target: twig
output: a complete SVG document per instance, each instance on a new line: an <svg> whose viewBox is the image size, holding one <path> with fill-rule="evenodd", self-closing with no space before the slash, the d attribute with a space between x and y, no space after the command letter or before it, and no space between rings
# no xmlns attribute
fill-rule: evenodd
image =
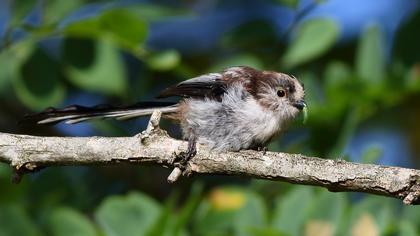
<svg viewBox="0 0 420 236"><path fill-rule="evenodd" d="M250 150L238 152L219 153L210 151L204 146L198 145L197 155L190 160L184 173L179 169L175 168L167 180L175 182L181 174L217 174L247 176L263 179L279 180L299 184L311 185L324 187L331 191L351 191L364 192L402 199L405 204L420 205L420 170L367 164L360 164L348 162L341 160L332 160L293 154L268 152L264 153ZM172 159L187 148L187 142L174 139L168 136L166 132L158 127L160 111L153 114L148 127L145 131L133 137L42 137L0 133L0 162L8 163L16 172L18 177L25 173L35 171L42 167L65 165L112 165L117 163L126 162L134 164L155 164L167 167L173 167Z"/></svg>

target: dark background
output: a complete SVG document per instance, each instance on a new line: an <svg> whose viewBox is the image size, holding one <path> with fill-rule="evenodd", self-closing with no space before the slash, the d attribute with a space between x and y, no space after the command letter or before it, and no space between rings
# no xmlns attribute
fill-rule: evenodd
<svg viewBox="0 0 420 236"><path fill-rule="evenodd" d="M229 66L244 65L293 74L305 84L310 116L305 126L300 117L284 135L270 144L269 150L345 159L357 162L420 168L420 57L419 2L415 0L356 0L350 1L328 0L219 1L213 0L189 1L162 1L0 0L0 132L54 136L127 136L136 134L145 128L148 119L119 122L109 120L50 127L21 126L16 123L24 114L38 111L50 106L60 107L73 104L92 105L103 103L126 104L153 99L160 90L172 84L205 73L219 71ZM118 166L112 167L52 167L28 176L18 186L10 183L11 169L5 164L0 164L0 235L286 235L368 235L420 235L420 207L402 205L401 201L372 195L352 193L332 193L320 188L268 181L220 176L198 176L170 185L165 182L170 171L159 167ZM178 126L163 121L162 125L174 137L180 138Z"/></svg>

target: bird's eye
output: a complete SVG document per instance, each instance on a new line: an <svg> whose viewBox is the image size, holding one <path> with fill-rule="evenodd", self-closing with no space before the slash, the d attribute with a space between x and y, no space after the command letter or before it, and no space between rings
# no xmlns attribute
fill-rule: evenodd
<svg viewBox="0 0 420 236"><path fill-rule="evenodd" d="M281 89L277 90L277 95L280 97L284 97L286 94L285 90Z"/></svg>

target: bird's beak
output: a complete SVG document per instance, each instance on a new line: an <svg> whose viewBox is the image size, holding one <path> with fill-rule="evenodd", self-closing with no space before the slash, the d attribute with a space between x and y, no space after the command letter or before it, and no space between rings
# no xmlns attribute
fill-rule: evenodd
<svg viewBox="0 0 420 236"><path fill-rule="evenodd" d="M296 102L292 105L295 107L300 110L304 110L302 109L305 108L307 106L304 100L300 100Z"/></svg>

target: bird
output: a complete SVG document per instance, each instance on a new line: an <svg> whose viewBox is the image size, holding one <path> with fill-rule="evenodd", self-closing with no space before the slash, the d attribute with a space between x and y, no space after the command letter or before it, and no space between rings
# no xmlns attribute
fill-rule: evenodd
<svg viewBox="0 0 420 236"><path fill-rule="evenodd" d="M284 131L287 127L306 106L304 85L295 77L281 72L259 70L248 66L234 66L217 73L209 73L186 80L165 89L157 96L158 99L176 96L181 98L178 102L140 102L133 105L120 107L108 105L99 105L91 107L74 105L59 109L50 107L39 113L26 115L22 121L38 124L55 124L63 121L68 124L72 124L98 118L115 118L121 120L151 115L154 110L160 110L164 117L180 124L184 140L188 140L188 151L182 153L181 162L185 163L197 153L196 146L199 143L207 146L212 150L221 152L226 151L239 151L245 149L265 150L266 146L275 136Z"/></svg>

